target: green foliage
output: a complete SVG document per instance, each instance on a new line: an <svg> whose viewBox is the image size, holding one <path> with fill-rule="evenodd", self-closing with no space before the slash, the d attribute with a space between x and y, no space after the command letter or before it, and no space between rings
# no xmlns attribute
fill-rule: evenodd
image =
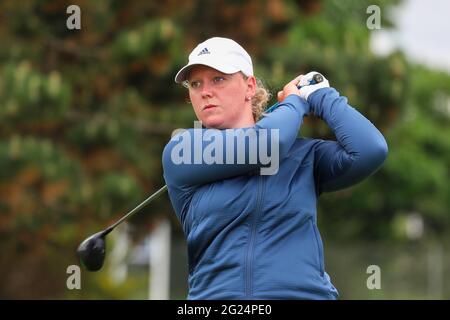
<svg viewBox="0 0 450 320"><path fill-rule="evenodd" d="M0 120L5 123L16 120L55 118L61 117L67 110L70 100L70 86L62 80L61 75L58 71L54 71L46 75L34 70L29 61L23 61L18 64L6 64L3 68L2 77L0 83L0 98L4 106L0 110Z"/></svg>

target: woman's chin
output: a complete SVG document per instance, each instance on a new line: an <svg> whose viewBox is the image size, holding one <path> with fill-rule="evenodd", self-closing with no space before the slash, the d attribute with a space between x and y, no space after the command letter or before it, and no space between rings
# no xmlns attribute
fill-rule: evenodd
<svg viewBox="0 0 450 320"><path fill-rule="evenodd" d="M209 117L207 118L202 120L202 124L207 128L213 128L222 129L224 126L224 119L220 117Z"/></svg>

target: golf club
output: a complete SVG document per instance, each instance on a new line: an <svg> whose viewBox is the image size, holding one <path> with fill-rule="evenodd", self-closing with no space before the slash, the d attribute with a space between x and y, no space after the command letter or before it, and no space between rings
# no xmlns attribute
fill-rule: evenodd
<svg viewBox="0 0 450 320"><path fill-rule="evenodd" d="M105 237L116 227L157 197L167 190L167 186L165 185L116 222L104 230L94 234L84 240L79 246L77 250L77 253L82 264L88 271L99 271L103 265L105 257L106 247ZM308 85L316 84L323 81L323 76L317 72L309 83ZM267 113L272 112L280 103L277 103L265 111Z"/></svg>
<svg viewBox="0 0 450 320"><path fill-rule="evenodd" d="M160 195L167 190L167 186L165 185L157 191L132 210L125 215L120 219L112 225L102 231L94 234L84 240L79 246L77 250L77 253L82 264L88 271L96 271L100 270L103 265L105 256L106 246L105 238L111 231L125 220L131 216Z"/></svg>

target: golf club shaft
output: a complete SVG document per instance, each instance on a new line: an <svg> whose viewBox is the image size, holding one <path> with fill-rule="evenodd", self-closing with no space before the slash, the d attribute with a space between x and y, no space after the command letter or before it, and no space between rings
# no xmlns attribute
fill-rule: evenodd
<svg viewBox="0 0 450 320"><path fill-rule="evenodd" d="M164 186L154 193L128 213L112 225L105 230L105 234L107 234L110 232L117 226L132 215L138 211L142 208L147 204L156 198L167 190L167 185L164 185Z"/></svg>

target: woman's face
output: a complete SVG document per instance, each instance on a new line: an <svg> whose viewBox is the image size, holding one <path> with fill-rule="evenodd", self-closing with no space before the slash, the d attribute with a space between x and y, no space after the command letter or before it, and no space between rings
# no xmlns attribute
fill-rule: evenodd
<svg viewBox="0 0 450 320"><path fill-rule="evenodd" d="M245 79L240 72L232 74L225 74L215 69L201 65L197 65L191 69L187 79L190 99L197 117L203 124L206 128L216 128L220 129L250 127L254 125L251 103L251 98L255 94L256 82L255 78L252 76Z"/></svg>

